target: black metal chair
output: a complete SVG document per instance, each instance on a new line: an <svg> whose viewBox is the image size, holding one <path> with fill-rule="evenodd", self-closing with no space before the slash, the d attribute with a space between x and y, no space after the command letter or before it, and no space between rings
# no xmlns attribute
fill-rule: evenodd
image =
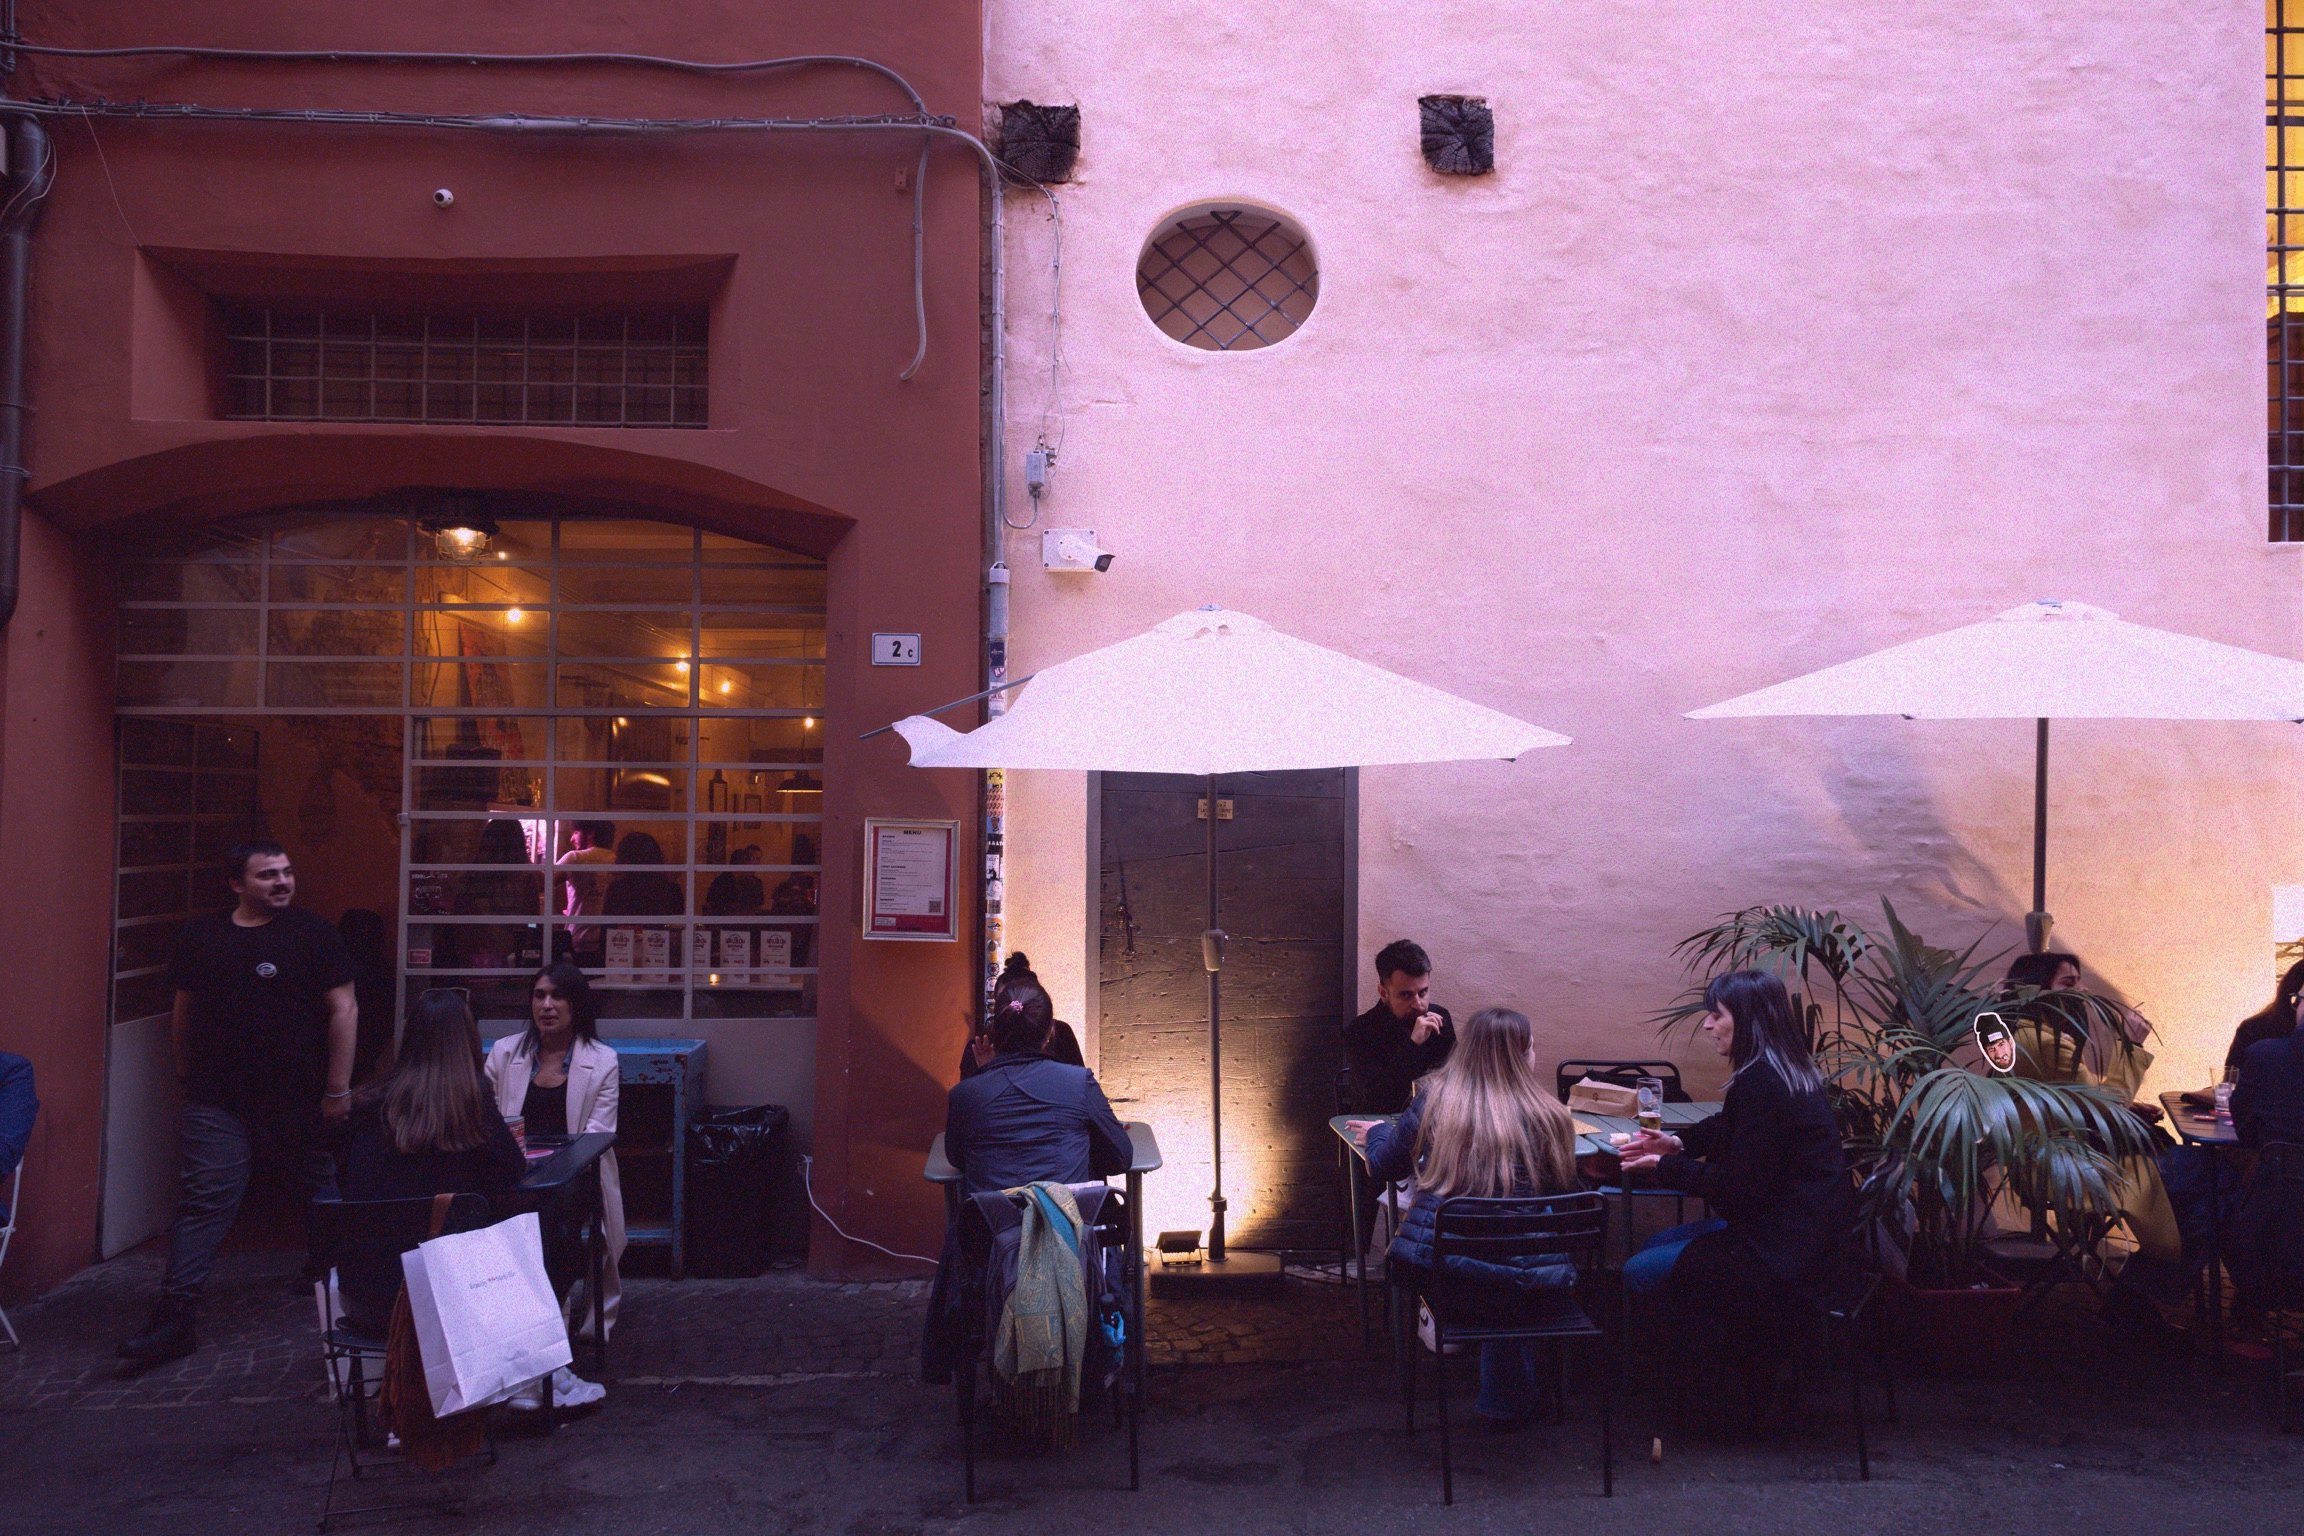
<svg viewBox="0 0 2304 1536"><path fill-rule="evenodd" d="M2292 1265L2304 1243L2304 1144L2270 1143L2263 1146L2235 1222L2242 1242L2231 1255L2241 1260L2234 1279L2246 1282L2242 1293L2247 1301L2266 1308L2272 1339L2277 1428L2285 1435L2297 1429L2299 1391L2304 1388L2304 1364L2297 1357L2299 1324L2304 1322L2304 1273L2295 1272ZM2271 1245L2264 1262L2254 1262L2246 1250L2250 1233Z"/></svg>
<svg viewBox="0 0 2304 1536"><path fill-rule="evenodd" d="M1863 1344L1868 1343L1883 1385L1888 1423L1898 1422L1893 1372L1880 1297L1884 1282L1875 1236L1877 1214L1884 1199L1901 1178L1900 1165L1889 1163L1872 1168L1857 1184L1853 1217L1844 1236L1841 1257L1834 1274L1820 1295L1796 1300L1786 1299L1776 1324L1783 1345L1777 1359L1781 1389L1788 1401L1797 1401L1802 1363L1812 1357L1845 1369L1849 1378L1851 1415L1861 1481L1869 1481L1869 1430L1862 1369ZM1684 1380L1673 1376L1672 1415L1676 1427L1686 1430ZM1628 1289L1621 1298L1629 1341L1633 1298ZM1684 1366L1692 1354L1684 1338L1671 1355ZM1819 1348L1803 1349L1802 1338L1815 1338Z"/></svg>
<svg viewBox="0 0 2304 1536"><path fill-rule="evenodd" d="M453 1487L442 1496L339 1508L334 1498L341 1475L360 1481L376 1470L406 1466L377 1433L370 1411L374 1393L381 1385L387 1339L355 1328L324 1302L323 1355L337 1417L336 1438L318 1529L326 1532L335 1518L420 1509L451 1510L462 1504L463 1489ZM368 1201L316 1200L311 1203L321 1251L331 1266L345 1253L358 1248L401 1255L434 1234L434 1197ZM438 1231L448 1233L474 1231L491 1223L490 1202L475 1193L452 1196ZM492 1465L495 1455L492 1438L485 1459ZM333 1301L334 1289L323 1285L321 1294Z"/></svg>
<svg viewBox="0 0 2304 1536"><path fill-rule="evenodd" d="M1091 1312L1089 1354L1096 1361L1098 1345L1096 1321L1104 1303L1117 1303L1122 1318L1123 1347L1107 1381L1116 1426L1126 1425L1130 1491L1140 1489L1139 1437L1144 1364L1142 1255L1136 1251L1124 1193L1101 1183L1068 1185L1083 1219L1083 1237L1094 1245L1092 1270L1102 1283L1088 1298ZM976 1501L976 1460L977 1370L991 1342L994 1311L1006 1298L990 1295L995 1247L1003 1234L1021 1227L1024 1194L1017 1191L977 1193L960 1200L959 1336L954 1380L963 1448L965 1500ZM1090 1384L1084 1367L1083 1390Z"/></svg>
<svg viewBox="0 0 2304 1536"><path fill-rule="evenodd" d="M1693 1103L1685 1090L1677 1065L1668 1061L1640 1061L1576 1059L1559 1062L1556 1071L1556 1093L1563 1103L1569 1102L1574 1086L1585 1078L1634 1090L1640 1077L1654 1077L1663 1081L1665 1103ZM1659 1185L1602 1184L1596 1187L1603 1196L1623 1197L1625 1204L1625 1232L1627 1253L1637 1241L1637 1225L1633 1217L1633 1202L1642 1199L1670 1199L1674 1205L1674 1225L1686 1222L1687 1192Z"/></svg>
<svg viewBox="0 0 2304 1536"><path fill-rule="evenodd" d="M1597 1340L1603 1353L1600 1371L1603 1495L1613 1494L1613 1393L1617 1374L1608 1331L1590 1315L1583 1294L1597 1276L1606 1227L1605 1204L1597 1194L1587 1192L1551 1196L1500 1198L1455 1197L1443 1201L1435 1212L1432 1269L1393 1266L1395 1329L1406 1328L1419 1300L1431 1314L1434 1327L1434 1393L1441 1436L1443 1504L1453 1503L1452 1448L1447 1396L1447 1349L1450 1344L1474 1345L1495 1342L1552 1341L1560 1367L1558 1414L1565 1421L1567 1361L1561 1347L1573 1340ZM1451 1257L1504 1266L1525 1259L1560 1258L1577 1266L1579 1291L1565 1298L1556 1292L1517 1292L1506 1286L1456 1278L1447 1269ZM1407 1430L1414 1434L1416 1340L1398 1339Z"/></svg>

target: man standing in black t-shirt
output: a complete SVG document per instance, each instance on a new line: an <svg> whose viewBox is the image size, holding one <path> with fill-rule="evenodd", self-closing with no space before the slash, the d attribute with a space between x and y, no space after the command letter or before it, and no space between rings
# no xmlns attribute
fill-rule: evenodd
<svg viewBox="0 0 2304 1536"><path fill-rule="evenodd" d="M171 1044L186 1096L182 1124L182 1186L161 1293L151 1324L118 1351L134 1372L189 1354L196 1347L193 1316L219 1248L238 1213L253 1167L260 1162L293 1178L307 1197L334 1193L334 1166L319 1133L345 1116L357 1033L354 965L334 926L292 905L296 877L284 848L267 840L236 846L225 867L237 904L230 912L204 915L187 923L168 969L174 996Z"/></svg>

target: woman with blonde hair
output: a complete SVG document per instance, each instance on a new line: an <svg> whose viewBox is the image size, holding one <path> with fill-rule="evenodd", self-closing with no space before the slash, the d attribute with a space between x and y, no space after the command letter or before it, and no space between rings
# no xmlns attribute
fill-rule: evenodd
<svg viewBox="0 0 2304 1536"><path fill-rule="evenodd" d="M1567 1192L1576 1188L1573 1122L1535 1064L1532 1025L1526 1016L1506 1008L1488 1008L1476 1013L1459 1028L1456 1047L1442 1067L1421 1081L1406 1110L1393 1122L1361 1122L1371 1175L1380 1180L1415 1179L1416 1196L1388 1250L1391 1262L1431 1270L1435 1213L1447 1198L1532 1196ZM1533 1342L1509 1341L1482 1344L1478 1412L1502 1428L1524 1422L1536 1413L1540 1390ZM1450 1274L1512 1291L1517 1302L1532 1292L1551 1292L1570 1299L1577 1279L1573 1264L1555 1257L1506 1266L1451 1256Z"/></svg>

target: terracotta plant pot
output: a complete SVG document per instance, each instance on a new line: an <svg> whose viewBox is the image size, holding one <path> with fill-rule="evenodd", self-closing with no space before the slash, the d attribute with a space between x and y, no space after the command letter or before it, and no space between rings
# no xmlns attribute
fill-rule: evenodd
<svg viewBox="0 0 2304 1536"><path fill-rule="evenodd" d="M1887 1277L1885 1296L1892 1325L1902 1341L1906 1360L1919 1369L1964 1374L1988 1370L2006 1359L2022 1288L1987 1270L1984 1283L1956 1288L1921 1288L1894 1276Z"/></svg>

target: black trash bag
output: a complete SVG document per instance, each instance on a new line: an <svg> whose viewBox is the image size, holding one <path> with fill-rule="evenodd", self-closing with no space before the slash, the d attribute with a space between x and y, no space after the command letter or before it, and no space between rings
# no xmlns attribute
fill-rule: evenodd
<svg viewBox="0 0 2304 1536"><path fill-rule="evenodd" d="M705 1278L740 1278L760 1275L770 1266L776 1173L782 1159L788 1111L779 1105L707 1110L692 1123L687 1134L686 1271Z"/></svg>

